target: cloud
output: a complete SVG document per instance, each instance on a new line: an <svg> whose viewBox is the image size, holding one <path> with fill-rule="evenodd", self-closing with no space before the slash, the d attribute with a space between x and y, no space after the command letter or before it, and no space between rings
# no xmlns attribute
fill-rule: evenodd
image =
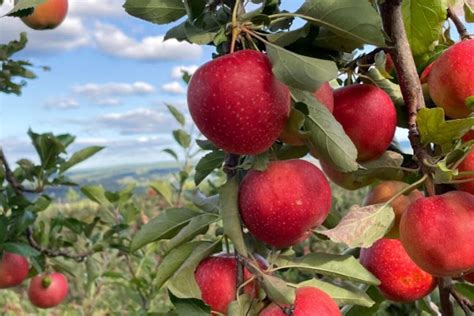
<svg viewBox="0 0 474 316"><path fill-rule="evenodd" d="M196 65L191 65L187 66L182 65L174 67L173 66L171 73L171 78L174 79L178 80L182 78L183 74L183 71L188 72L191 76L198 68L198 66Z"/></svg>
<svg viewBox="0 0 474 316"><path fill-rule="evenodd" d="M164 36L153 36L145 37L139 41L132 38L127 35L117 27L109 24L97 23L94 34L97 47L106 53L113 56L125 58L149 61L164 60L192 60L200 58L203 51L200 46L184 42L180 42L174 39L164 41Z"/></svg>
<svg viewBox="0 0 474 316"><path fill-rule="evenodd" d="M119 98L107 97L109 98L105 98L97 99L95 101L98 105L107 106L115 106L123 104L123 101Z"/></svg>
<svg viewBox="0 0 474 316"><path fill-rule="evenodd" d="M161 90L168 93L173 94L184 94L186 93L186 89L178 82L176 81L172 81L174 82L165 83L167 84L162 85Z"/></svg>
<svg viewBox="0 0 474 316"><path fill-rule="evenodd" d="M43 105L44 108L53 109L64 109L62 110L75 109L80 107L79 103L76 99L68 97L58 97L56 98L51 98L45 101Z"/></svg>
<svg viewBox="0 0 474 316"><path fill-rule="evenodd" d="M85 17L95 17L114 16L127 15L127 14L122 6L124 1L122 0L77 0L73 1L69 1L69 14L74 15Z"/></svg>
<svg viewBox="0 0 474 316"><path fill-rule="evenodd" d="M142 95L149 94L155 92L155 87L148 83L139 81L132 83L113 83L115 82L101 84L97 83L88 83L81 85L77 85L72 88L73 93L83 96L91 98L105 96L114 95Z"/></svg>

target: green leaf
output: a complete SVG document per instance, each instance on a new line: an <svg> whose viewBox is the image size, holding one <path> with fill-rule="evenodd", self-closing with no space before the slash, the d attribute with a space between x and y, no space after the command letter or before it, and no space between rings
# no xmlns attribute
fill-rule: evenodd
<svg viewBox="0 0 474 316"><path fill-rule="evenodd" d="M402 4L402 10L405 29L413 55L419 56L432 50L433 43L441 37L443 30L443 25L447 16L448 5L446 0L405 0Z"/></svg>
<svg viewBox="0 0 474 316"><path fill-rule="evenodd" d="M463 7L465 15L464 14L466 22L470 23L474 23L474 4L472 4L472 5L466 2L464 2L464 6Z"/></svg>
<svg viewBox="0 0 474 316"><path fill-rule="evenodd" d="M217 147L212 143L208 140L206 140L196 139L196 143L201 149L205 150L209 150L214 151L218 150L218 147Z"/></svg>
<svg viewBox="0 0 474 316"><path fill-rule="evenodd" d="M175 39L179 41L189 41L186 35L185 29L185 25L187 21L185 21L168 30L165 35L164 38L165 41L171 39Z"/></svg>
<svg viewBox="0 0 474 316"><path fill-rule="evenodd" d="M206 0L184 0L184 4L187 14L189 21L193 21L202 15L206 6Z"/></svg>
<svg viewBox="0 0 474 316"><path fill-rule="evenodd" d="M105 194L105 189L100 185L86 185L81 188L81 192L89 199L101 205L105 205L109 204L109 202Z"/></svg>
<svg viewBox="0 0 474 316"><path fill-rule="evenodd" d="M360 42L362 44L370 44L381 47L385 47L385 42L382 30L382 22L380 16L372 6L369 1L351 0L328 0L324 1L318 0L306 0L304 4L297 10L298 14L311 18L302 17L310 22L323 27L336 34L342 37Z"/></svg>
<svg viewBox="0 0 474 316"><path fill-rule="evenodd" d="M387 302L386 298L381 294L377 287L373 286L370 286L366 292L366 293L371 299L375 301L375 304L370 307L358 306L354 306L344 315L349 316L357 316L374 315L379 309L382 303Z"/></svg>
<svg viewBox="0 0 474 316"><path fill-rule="evenodd" d="M455 285L454 283L454 288L462 295L469 299L469 300L474 301L474 286L473 284L461 283L456 283Z"/></svg>
<svg viewBox="0 0 474 316"><path fill-rule="evenodd" d="M173 249L167 254L162 259L158 267L156 276L154 282L153 286L158 289L162 287L168 279L172 277L190 255L197 246L204 242L189 242L181 245Z"/></svg>
<svg viewBox="0 0 474 316"><path fill-rule="evenodd" d="M328 237L334 242L339 243L343 243L351 248L362 247L369 247L376 241L384 236L392 226L395 215L391 206L387 206L383 207L384 204L378 204L361 207L356 205L351 207L349 211L335 228L318 232Z"/></svg>
<svg viewBox="0 0 474 316"><path fill-rule="evenodd" d="M339 255L323 253L311 253L305 256L296 258L287 256L282 256L277 259L275 263L279 269L286 268L293 268L305 271L311 271L320 274L332 276L373 285L378 285L380 284L379 280L362 266L357 259L349 255Z"/></svg>
<svg viewBox="0 0 474 316"><path fill-rule="evenodd" d="M207 197L200 190L196 190L193 196L192 201L197 207L206 212L215 214L219 213L219 205L218 207L219 199L219 195L215 195Z"/></svg>
<svg viewBox="0 0 474 316"><path fill-rule="evenodd" d="M287 285L287 284L284 280L277 277L265 274L262 274L261 276L263 280L262 285L267 295L272 302L283 305L289 304L293 304L295 297L295 289Z"/></svg>
<svg viewBox="0 0 474 316"><path fill-rule="evenodd" d="M302 27L298 29L290 31L284 32L279 32L274 34L270 34L267 38L268 40L276 45L283 47L287 46L293 43L302 38L306 37L309 33L311 26L308 22L307 24L306 24Z"/></svg>
<svg viewBox="0 0 474 316"><path fill-rule="evenodd" d="M195 173L194 180L196 185L198 185L214 170L221 167L224 162L225 157L225 153L222 151L214 151L207 154L199 160L195 168Z"/></svg>
<svg viewBox="0 0 474 316"><path fill-rule="evenodd" d="M205 316L209 316L211 313L211 308L207 305L201 300L197 299L182 299L175 296L171 293L169 293L170 300L175 307L176 311L178 315L182 315Z"/></svg>
<svg viewBox="0 0 474 316"><path fill-rule="evenodd" d="M41 164L45 170L50 169L56 167L56 162L58 158L59 154L64 153L66 146L61 142L59 138L50 133L42 134L37 134L30 130L29 129L28 133L39 156L41 161Z"/></svg>
<svg viewBox="0 0 474 316"><path fill-rule="evenodd" d="M267 43L266 47L268 55L272 64L272 71L279 80L291 87L312 92L316 90L320 85L337 77L338 70L336 64L332 61L308 57L294 53L290 51L275 45Z"/></svg>
<svg viewBox="0 0 474 316"><path fill-rule="evenodd" d="M52 201L50 197L46 195L41 195L34 203L27 208L29 210L33 212L40 212L45 210L48 208Z"/></svg>
<svg viewBox="0 0 474 316"><path fill-rule="evenodd" d="M174 208L164 211L163 213L149 221L147 224L143 225L133 238L130 245L130 251L133 252L152 242L164 239L168 239L174 237L179 231L181 229L190 222L192 218L202 213L194 210L183 208Z"/></svg>
<svg viewBox="0 0 474 316"><path fill-rule="evenodd" d="M279 148L276 154L278 159L279 160L283 160L301 158L308 154L309 150L307 146L294 146L285 144L280 148Z"/></svg>
<svg viewBox="0 0 474 316"><path fill-rule="evenodd" d="M206 29L201 28L193 24L188 21L187 20L184 24L184 31L187 39L192 43L199 45L205 45L213 41L214 37L216 36L218 32L216 31L210 31Z"/></svg>
<svg viewBox="0 0 474 316"><path fill-rule="evenodd" d="M230 316L243 316L258 315L263 306L263 302L258 302L257 300L252 298L249 294L243 294L239 296L238 302L237 300L232 301L228 306L227 315Z"/></svg>
<svg viewBox="0 0 474 316"><path fill-rule="evenodd" d="M166 201L169 205L173 205L173 200L172 202L173 196L173 189L170 182L162 180L158 180L150 184L150 186L154 191L162 196Z"/></svg>
<svg viewBox="0 0 474 316"><path fill-rule="evenodd" d="M184 116L177 108L170 104L166 104L167 107L169 111L180 125L183 126L185 125L185 118Z"/></svg>
<svg viewBox="0 0 474 316"><path fill-rule="evenodd" d="M219 196L219 206L220 212L223 222L224 233L230 238L236 250L243 256L247 256L247 251L243 236L238 205L238 201L239 185L237 177L231 177L221 188Z"/></svg>
<svg viewBox="0 0 474 316"><path fill-rule="evenodd" d="M184 148L188 148L191 142L191 136L185 131L181 129L176 129L178 130L173 130L173 136L176 141L180 146Z"/></svg>
<svg viewBox="0 0 474 316"><path fill-rule="evenodd" d="M353 305L359 305L363 306L370 307L375 303L367 294L356 288L347 285L343 288L330 283L315 279L314 279L297 284L299 288L304 287L315 287L325 292L330 296L340 305L344 305L348 304Z"/></svg>
<svg viewBox="0 0 474 316"><path fill-rule="evenodd" d="M8 243L3 244L3 249L8 252L15 253L21 255L25 257L36 257L40 255L41 253L37 250L26 244L18 243L12 243L8 242Z"/></svg>
<svg viewBox="0 0 474 316"><path fill-rule="evenodd" d="M178 156L175 151L169 148L167 148L162 151L165 152L172 156L177 162L178 160Z"/></svg>
<svg viewBox="0 0 474 316"><path fill-rule="evenodd" d="M92 146L83 149L73 154L70 159L60 164L60 172L64 172L73 166L89 158L94 155L98 152L105 148L104 147L98 146Z"/></svg>
<svg viewBox="0 0 474 316"><path fill-rule="evenodd" d="M317 47L350 53L356 49L361 47L364 45L360 41L353 39L346 38L342 37L335 33L321 26L317 35L312 44Z"/></svg>
<svg viewBox="0 0 474 316"><path fill-rule="evenodd" d="M38 5L45 2L47 0L19 0L21 1L16 1L15 4L14 8L5 15L10 16L20 17L29 15L33 13L33 9Z"/></svg>
<svg viewBox="0 0 474 316"><path fill-rule="evenodd" d="M129 14L138 18L158 24L167 24L175 21L186 15L186 10L182 1L180 0L127 0L123 6Z"/></svg>

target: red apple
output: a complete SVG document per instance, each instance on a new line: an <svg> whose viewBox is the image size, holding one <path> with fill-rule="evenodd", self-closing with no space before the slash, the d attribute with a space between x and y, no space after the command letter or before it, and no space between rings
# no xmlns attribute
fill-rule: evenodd
<svg viewBox="0 0 474 316"><path fill-rule="evenodd" d="M237 277L237 260L235 256L225 255L221 255L217 256L209 257L200 262L195 272L196 281L201 291L203 301L214 311L226 314L227 310L229 304L236 299ZM255 297L257 292L256 283L252 282L244 288L244 293L250 294L251 296ZM250 279L252 275L247 269L244 269L244 280Z"/></svg>
<svg viewBox="0 0 474 316"><path fill-rule="evenodd" d="M3 254L0 253L1 257L0 264L0 289L8 288L13 287L19 285L27 278L29 270L29 266L28 262L26 258L20 255L12 253L7 252L3 252Z"/></svg>
<svg viewBox="0 0 474 316"><path fill-rule="evenodd" d="M336 119L343 127L346 133L354 143L358 151L358 161L366 161L378 158L389 146L394 136L397 120L397 116L394 104L386 92L378 87L366 84L355 84L338 89L334 91L334 115Z"/></svg>
<svg viewBox="0 0 474 316"><path fill-rule="evenodd" d="M241 183L239 198L240 213L243 221L248 229L257 239L269 245L281 248L288 247L306 239L310 235L311 229L320 225L327 217L331 204L331 192L329 184L323 173L316 166L306 161L296 160L277 161L271 162L265 171L250 170Z"/></svg>
<svg viewBox="0 0 474 316"><path fill-rule="evenodd" d="M66 278L63 274L59 273L53 273L51 274L47 274L35 276L31 281L28 291L28 295L31 303L37 307L44 309L54 307L58 305L67 297L68 293L68 282Z"/></svg>
<svg viewBox="0 0 474 316"><path fill-rule="evenodd" d="M453 118L463 118L469 115L471 111L465 104L466 98L474 95L474 40L465 40L454 45L445 51L434 63L429 74L428 79L429 90L431 98L436 105L443 108L447 116Z"/></svg>
<svg viewBox="0 0 474 316"><path fill-rule="evenodd" d="M434 63L430 63L422 72L420 76L420 82L423 84L427 83L428 81L429 76Z"/></svg>
<svg viewBox="0 0 474 316"><path fill-rule="evenodd" d="M474 139L474 129L472 130L471 130L463 136L462 140L465 142L467 142Z"/></svg>
<svg viewBox="0 0 474 316"><path fill-rule="evenodd" d="M474 284L474 272L469 274L468 274L463 277L466 281Z"/></svg>
<svg viewBox="0 0 474 316"><path fill-rule="evenodd" d="M201 66L193 75L188 87L188 104L191 115L199 130L214 144L226 151L236 154L252 155L264 152L274 143L283 130L290 113L290 96L289 89L275 78L272 72L272 67L268 58L265 54L252 50L245 50L220 57Z"/></svg>
<svg viewBox="0 0 474 316"><path fill-rule="evenodd" d="M338 316L342 315L336 302L327 294L323 291L313 287L303 287L296 290L296 296L294 304L291 309L287 306L279 306L273 303L268 306L259 313L259 316L283 316L290 315L286 312L293 310L292 316Z"/></svg>
<svg viewBox="0 0 474 316"><path fill-rule="evenodd" d="M68 0L46 0L46 1L36 6L33 13L31 15L21 18L24 23L31 28L37 30L54 29L62 23L66 16L68 9Z"/></svg>
<svg viewBox="0 0 474 316"><path fill-rule="evenodd" d="M474 148L473 148L458 166L458 171L461 172L474 172ZM456 180L464 180L471 179L471 181L457 184L456 187L458 190L467 192L473 194L474 194L474 175L472 176L468 176L456 178Z"/></svg>
<svg viewBox="0 0 474 316"><path fill-rule="evenodd" d="M433 276L422 270L413 262L398 239L380 239L369 248L361 250L360 257L360 261L362 265L379 279L381 283L378 288L385 297L390 300L400 302L411 302L422 298L429 294L437 286L437 281Z"/></svg>
<svg viewBox="0 0 474 316"><path fill-rule="evenodd" d="M441 195L419 199L412 203L402 217L400 224L400 238L407 252L414 262L423 270L433 275L443 277L447 276L452 277L460 276L464 272L474 269L474 195L460 191L453 191Z"/></svg>

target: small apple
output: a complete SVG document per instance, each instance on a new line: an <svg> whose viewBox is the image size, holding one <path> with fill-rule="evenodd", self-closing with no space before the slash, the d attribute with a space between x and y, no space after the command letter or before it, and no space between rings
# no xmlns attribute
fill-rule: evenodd
<svg viewBox="0 0 474 316"><path fill-rule="evenodd" d="M240 212L243 222L256 239L274 247L283 248L291 246L308 238L312 229L320 225L326 218L331 206L331 190L327 180L319 168L304 160L293 159L293 160L278 161L270 162L267 169L263 171L252 170L247 173L240 186L239 199Z"/></svg>
<svg viewBox="0 0 474 316"><path fill-rule="evenodd" d="M194 73L189 84L187 97L190 113L199 130L215 145L230 153L246 155L254 155L266 151L277 139L283 130L290 114L290 93L288 88L284 85L273 75L271 63L266 55L260 52L252 50L244 50L219 57L203 65Z"/></svg>
<svg viewBox="0 0 474 316"><path fill-rule="evenodd" d="M20 255L8 252L0 253L0 289L3 289L13 287L19 285L27 278L29 270L29 266L28 262L26 258Z"/></svg>
<svg viewBox="0 0 474 316"><path fill-rule="evenodd" d="M66 16L68 9L68 0L46 0L46 1L36 6L32 14L21 18L22 21L28 26L33 29L38 30L54 29L62 23Z"/></svg>
<svg viewBox="0 0 474 316"><path fill-rule="evenodd" d="M453 191L432 197L421 198L412 203L402 217L400 223L400 238L408 254L421 269L435 276L446 277L457 277L464 273L474 269L474 195L460 191Z"/></svg>
<svg viewBox="0 0 474 316"><path fill-rule="evenodd" d="M398 239L380 239L369 248L361 250L360 257L360 261L362 265L379 279L381 283L378 287L382 294L389 300L400 302L412 302L422 298L429 294L437 286L437 281L433 276L422 270L413 262Z"/></svg>
<svg viewBox="0 0 474 316"><path fill-rule="evenodd" d="M54 307L62 303L68 294L68 282L66 278L63 274L55 272L57 273L39 275L34 277L31 281L28 291L28 296L32 304L37 307L45 309Z"/></svg>

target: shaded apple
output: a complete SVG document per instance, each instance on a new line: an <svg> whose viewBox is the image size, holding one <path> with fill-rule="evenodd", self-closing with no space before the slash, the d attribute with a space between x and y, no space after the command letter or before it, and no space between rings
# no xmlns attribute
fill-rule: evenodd
<svg viewBox="0 0 474 316"><path fill-rule="evenodd" d="M290 96L289 89L276 79L272 72L272 67L268 58L265 54L252 50L243 50L217 58L201 66L192 76L188 89L188 104L191 115L199 130L215 145L230 153L252 155L261 153L268 149L277 139L283 130L290 113Z"/></svg>
<svg viewBox="0 0 474 316"><path fill-rule="evenodd" d="M397 239L385 239L377 240L370 248L361 249L360 257L360 261L362 265L379 279L381 283L378 287L382 294L389 300L400 302L411 302L422 298L431 293L437 284L436 278L424 271L415 264L406 252L401 242Z"/></svg>
<svg viewBox="0 0 474 316"><path fill-rule="evenodd" d="M0 263L0 289L8 288L13 287L19 285L27 278L29 270L29 266L28 262L26 258L20 255L8 252L0 253L1 258Z"/></svg>
<svg viewBox="0 0 474 316"><path fill-rule="evenodd" d="M409 185L400 181L384 181L372 188L366 196L364 201L364 205L372 205L386 202ZM420 198L424 197L423 193L416 189L404 195L398 197L391 203L395 216L394 224L391 230L386 235L386 237L393 238L399 238L399 225L401 216L406 210L410 204Z"/></svg>
<svg viewBox="0 0 474 316"><path fill-rule="evenodd" d="M327 217L331 204L331 190L328 182L321 170L307 161L295 159L291 160L270 162L267 169L263 171L252 170L247 173L240 186L239 199L240 213L243 221L251 233L259 240L269 245L280 248L288 247L304 240L310 235L311 229L320 225Z"/></svg>
<svg viewBox="0 0 474 316"><path fill-rule="evenodd" d="M412 203L402 217L400 224L400 238L408 254L417 265L425 271L436 276L445 276L456 277L474 268L474 195L460 191L453 191L440 195L431 197L421 198Z"/></svg>
<svg viewBox="0 0 474 316"><path fill-rule="evenodd" d="M474 139L474 129L472 130L471 130L463 136L462 140L465 142L467 142Z"/></svg>
<svg viewBox="0 0 474 316"><path fill-rule="evenodd" d="M36 6L32 14L28 16L20 18L24 23L31 28L37 30L42 30L53 29L60 25L66 17L68 9L68 0L46 0L46 1Z"/></svg>
<svg viewBox="0 0 474 316"><path fill-rule="evenodd" d="M376 159L389 147L394 136L397 120L397 116L395 107L388 94L378 87L367 84L355 84L338 89L334 91L334 115L336 119L343 126L344 130L356 147L358 151L358 161L366 161Z"/></svg>
<svg viewBox="0 0 474 316"><path fill-rule="evenodd" d="M458 172L474 172L474 148L470 150L470 151L467 155L459 165L458 168ZM456 184L456 187L458 190L467 192L471 194L474 194L474 175L472 176L457 177L456 180L466 180L471 179L471 181Z"/></svg>
<svg viewBox="0 0 474 316"><path fill-rule="evenodd" d="M428 77L429 90L431 98L436 105L443 108L447 116L453 118L463 118L469 115L472 110L467 107L465 103L467 98L474 95L474 40L466 40L453 45L448 49L434 62Z"/></svg>
<svg viewBox="0 0 474 316"><path fill-rule="evenodd" d="M45 309L54 307L62 303L68 294L68 282L66 278L62 273L54 273L35 276L31 281L28 291L28 296L32 304L37 307Z"/></svg>
<svg viewBox="0 0 474 316"><path fill-rule="evenodd" d="M474 284L474 272L463 276L464 280L466 280L466 281Z"/></svg>

